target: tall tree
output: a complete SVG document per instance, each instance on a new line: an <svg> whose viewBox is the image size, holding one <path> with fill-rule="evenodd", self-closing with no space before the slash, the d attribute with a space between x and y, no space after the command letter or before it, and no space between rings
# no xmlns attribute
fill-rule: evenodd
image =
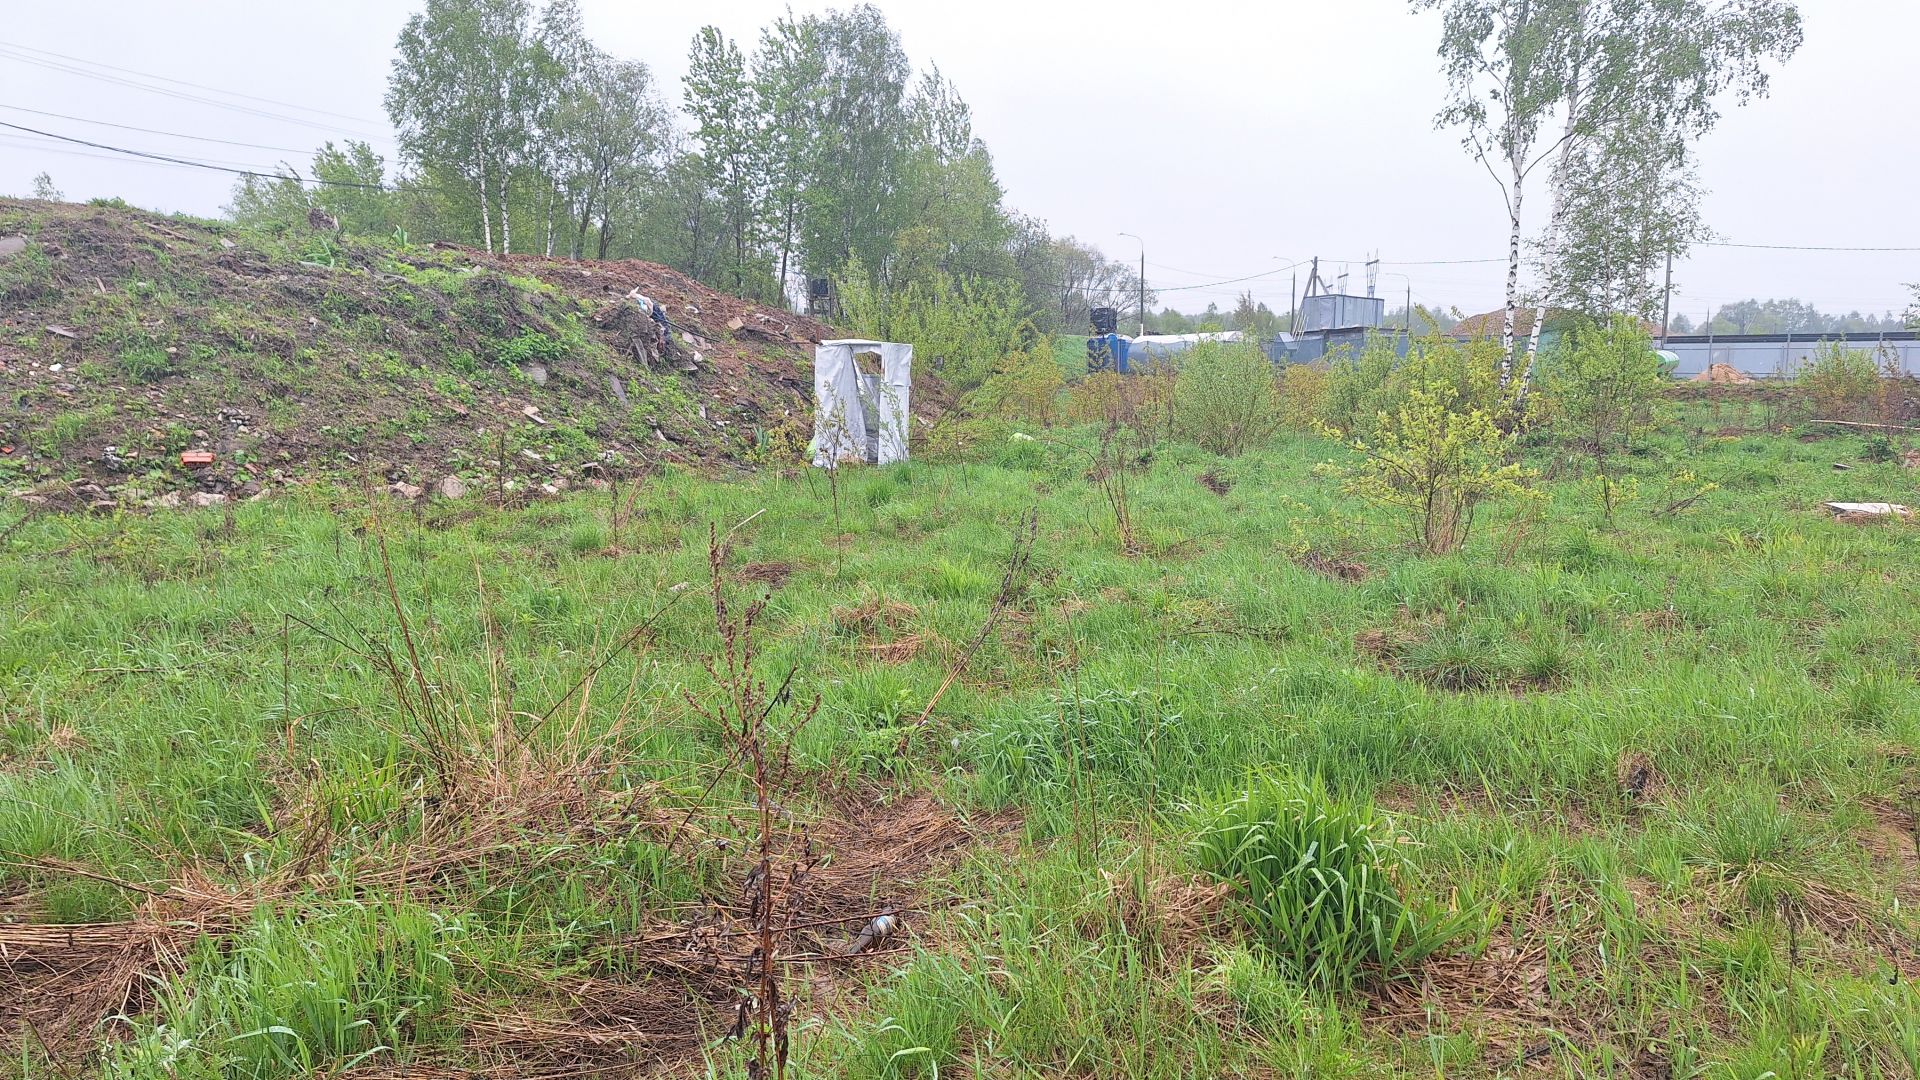
<svg viewBox="0 0 1920 1080"><path fill-rule="evenodd" d="M1514 322L1518 304L1524 194L1532 170L1557 154L1564 159L1614 125L1633 120L1663 138L1683 140L1704 134L1718 120L1717 99L1731 89L1742 102L1767 90L1767 60L1785 60L1797 49L1802 37L1798 10L1789 0L1409 0L1415 11L1440 10L1444 19L1439 53L1449 84L1449 99L1436 118L1441 125L1463 127L1465 146L1499 183L1509 213L1509 268L1500 379L1503 389L1514 383ZM1524 398L1543 318L1536 316L1516 396ZM1557 118L1560 135L1543 148L1538 141Z"/></svg>
<svg viewBox="0 0 1920 1080"><path fill-rule="evenodd" d="M761 120L747 66L740 49L712 25L698 31L689 53L689 71L684 80L684 101L700 147L700 159L722 215L722 227L728 248L730 288L738 295L748 295L750 279L757 286L763 274L754 268L763 231L766 179Z"/></svg>
<svg viewBox="0 0 1920 1080"><path fill-rule="evenodd" d="M797 19L789 12L763 30L753 61L753 89L762 121L768 208L773 239L779 253L777 275L782 295L790 291L790 274L795 267L805 196L820 153L821 130L817 123L823 104L820 84L826 68L817 20L812 17Z"/></svg>
<svg viewBox="0 0 1920 1080"><path fill-rule="evenodd" d="M803 263L813 272L844 267L852 257L870 269L882 267L891 254L899 224L896 199L909 126L904 106L911 67L897 37L877 8L864 4L847 11L829 11L817 21L823 67L817 125L833 137L819 140L806 197L807 209L802 235Z"/></svg>
<svg viewBox="0 0 1920 1080"><path fill-rule="evenodd" d="M530 7L526 0L427 0L425 9L408 20L398 40L385 103L406 162L441 183L457 183L469 193L480 220L480 235L488 252L495 250L494 221L499 220L499 250L510 250L512 239L510 198L515 177L525 166L530 148L535 146L536 92L541 76Z"/></svg>
<svg viewBox="0 0 1920 1080"><path fill-rule="evenodd" d="M1625 314L1643 320L1657 320L1665 298L1664 265L1668 259L1684 257L1694 243L1708 236L1700 215L1701 187L1684 144L1665 140L1630 121L1607 126L1600 136L1567 155L1556 171L1556 216L1549 226L1548 258L1539 260L1545 301L1579 312L1605 326L1612 314Z"/></svg>
<svg viewBox="0 0 1920 1080"><path fill-rule="evenodd" d="M1007 278L1015 275L1010 246L1017 231L1001 207L1002 191L994 172L990 153L973 134L970 109L936 67L921 78L909 105L910 148L903 159L899 198L902 226L895 238L895 258L885 271L895 285L940 274Z"/></svg>

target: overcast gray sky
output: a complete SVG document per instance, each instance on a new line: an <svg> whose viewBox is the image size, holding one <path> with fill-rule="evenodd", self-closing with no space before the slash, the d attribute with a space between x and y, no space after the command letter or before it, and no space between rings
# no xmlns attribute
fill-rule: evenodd
<svg viewBox="0 0 1920 1080"><path fill-rule="evenodd" d="M1248 288L1277 308L1285 307L1289 274L1202 290L1179 287L1261 273L1316 254L1339 268L1380 252L1384 295L1401 297L1410 276L1415 300L1479 312L1499 303L1501 264L1415 265L1438 260L1499 259L1505 242L1502 203L1491 180L1432 119L1443 89L1434 52L1438 19L1410 14L1403 0L1300 3L1075 4L902 0L880 3L918 68L936 62L974 107L977 133L991 146L1010 205L1127 260L1138 257L1130 232L1145 237L1148 276L1166 302L1192 311ZM327 5L248 0L12 2L0 44L0 120L117 145L252 166L304 158L322 138L366 135L391 156L393 144L380 102L395 36L415 5L394 0L337 0ZM1775 77L1771 97L1728 114L1700 148L1708 224L1726 241L1753 244L1920 248L1920 114L1912 81L1913 43L1920 40L1920 4L1912 0L1802 0L1807 44ZM1704 248L1676 269L1676 309L1697 316L1725 300L1796 296L1827 310L1885 311L1906 305L1904 282L1920 280L1920 253L1833 253ZM142 206L215 215L226 202L231 176L104 157L0 128L0 192L24 193L43 169L71 199L116 194ZM689 38L709 21L750 48L759 28L786 7L780 0L732 0L674 5L584 0L589 33L609 51L648 62L676 104ZM148 81L100 64L321 110L332 116L246 100L257 116L127 86ZM87 124L24 109L298 151L196 142ZM12 46L51 51L91 63L30 54L89 76L22 61ZM162 85L187 96L217 97L178 83ZM835 5L797 0L797 12Z"/></svg>

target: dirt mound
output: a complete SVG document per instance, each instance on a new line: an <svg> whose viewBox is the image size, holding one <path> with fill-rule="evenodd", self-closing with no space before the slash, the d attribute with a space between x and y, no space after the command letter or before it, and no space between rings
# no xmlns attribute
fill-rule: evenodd
<svg viewBox="0 0 1920 1080"><path fill-rule="evenodd" d="M718 293L666 267L644 262L581 263L530 256L493 256L455 245L403 246L308 232L262 237L227 225L110 207L0 199L0 235L24 238L0 257L0 379L11 391L0 403L0 492L87 479L108 489L121 504L187 488L241 498L303 479L330 477L414 497L453 475L475 491L507 486L530 492L669 460L702 465L797 463L810 432L812 345L835 331L816 321ZM916 412L931 416L945 401L937 381L915 391ZM636 292L661 304L667 331L628 296Z"/></svg>
<svg viewBox="0 0 1920 1080"><path fill-rule="evenodd" d="M1753 379L1733 366L1722 363L1713 363L1704 371L1692 377L1690 381L1726 385L1744 385L1752 383Z"/></svg>

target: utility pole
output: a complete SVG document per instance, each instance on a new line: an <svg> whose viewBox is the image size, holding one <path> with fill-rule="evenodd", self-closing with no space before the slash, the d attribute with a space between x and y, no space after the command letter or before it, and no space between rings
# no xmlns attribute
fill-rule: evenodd
<svg viewBox="0 0 1920 1080"><path fill-rule="evenodd" d="M1140 246L1140 266L1138 278L1139 296L1138 294L1139 336L1145 336L1146 330L1145 324L1146 304L1145 296L1146 292L1145 275L1144 240L1140 237L1134 234L1122 232L1120 235L1136 239Z"/></svg>
<svg viewBox="0 0 1920 1080"><path fill-rule="evenodd" d="M1672 277L1672 254L1671 249L1666 258L1665 282L1663 290L1663 313L1661 329L1661 349L1666 348L1669 331L1671 289Z"/></svg>

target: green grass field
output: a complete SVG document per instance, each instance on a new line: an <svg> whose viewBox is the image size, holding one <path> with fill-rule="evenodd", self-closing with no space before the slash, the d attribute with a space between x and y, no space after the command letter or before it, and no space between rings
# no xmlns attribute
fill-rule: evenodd
<svg viewBox="0 0 1920 1080"><path fill-rule="evenodd" d="M0 519L0 939L29 963L0 967L0 1022L17 1076L573 1075L650 1069L744 1076L747 1047L729 1040L732 947L660 957L746 874L754 795L705 710L721 696L708 662L724 651L707 590L709 527L731 535L724 589L735 615L762 594L754 670L791 698L767 714L792 763L777 795L785 862L799 863L804 829L836 938L780 946L821 960L785 966L794 1076L1548 1076L1913 1076L1920 1061L1920 874L1913 812L1920 793L1920 535L1912 526L1834 523L1822 499L1913 500L1914 473L1859 461L1860 441L1711 436L1676 423L1630 461L1642 494L1607 531L1580 484L1551 482L1544 507L1488 509L1462 554L1419 558L1313 468L1343 449L1299 435L1237 460L1161 443L1128 482L1140 553L1124 554L1084 455L1044 441L1007 443L978 462L843 471L724 482L679 472L521 509L389 503L325 491L182 515ZM1216 884L1197 841L1236 795L1306 782L1380 830L1387 888L1443 932L1404 969L1318 983L1282 961L1246 893ZM875 955L825 958L885 898L906 929ZM984 638L1025 508L1038 510L1031 562ZM1720 485L1685 511L1659 513L1680 470ZM924 726L916 722L975 638L981 643Z"/></svg>

